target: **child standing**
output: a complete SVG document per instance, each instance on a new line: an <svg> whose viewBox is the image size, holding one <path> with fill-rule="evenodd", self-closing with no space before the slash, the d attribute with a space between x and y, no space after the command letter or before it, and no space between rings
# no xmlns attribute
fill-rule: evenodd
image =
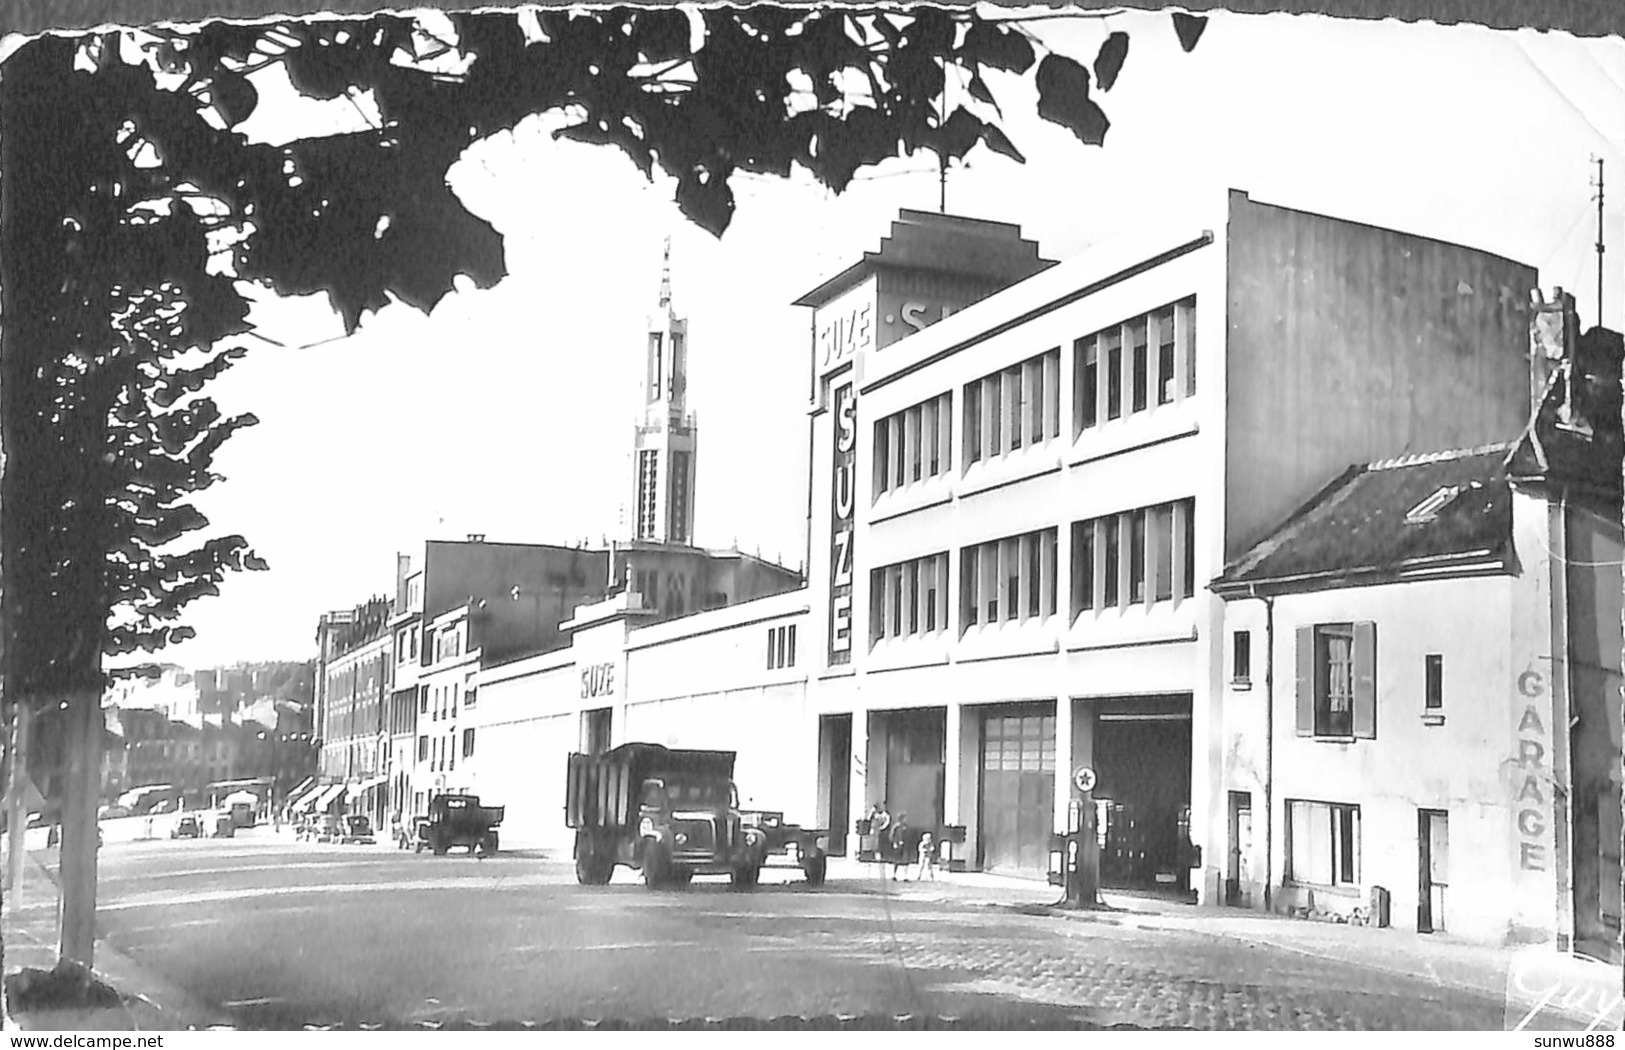
<svg viewBox="0 0 1625 1050"><path fill-rule="evenodd" d="M929 832L925 832L921 836L918 849L918 868L916 876L916 881L924 880L927 876L934 881L937 864L937 851L933 835Z"/></svg>

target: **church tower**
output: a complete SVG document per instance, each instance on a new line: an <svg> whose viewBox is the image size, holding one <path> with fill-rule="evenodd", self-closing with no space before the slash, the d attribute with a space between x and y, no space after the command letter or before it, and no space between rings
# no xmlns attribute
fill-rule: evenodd
<svg viewBox="0 0 1625 1050"><path fill-rule="evenodd" d="M670 241L667 237L657 308L648 320L646 358L639 417L634 444L634 500L631 508L634 540L693 545L696 429L694 416L686 410L687 324L673 310L670 277Z"/></svg>

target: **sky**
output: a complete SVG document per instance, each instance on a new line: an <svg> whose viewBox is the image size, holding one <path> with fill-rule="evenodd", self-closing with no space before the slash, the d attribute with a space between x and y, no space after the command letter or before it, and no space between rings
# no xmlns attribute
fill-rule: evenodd
<svg viewBox="0 0 1625 1050"><path fill-rule="evenodd" d="M200 636L160 656L190 666L312 657L317 617L393 590L396 552L422 554L424 541L483 533L491 541L570 543L619 536L632 483L630 452L645 323L659 285L662 241L671 236L675 309L689 320L689 404L699 417L695 535L702 546L737 547L798 566L805 555L806 379L811 317L791 301L876 246L900 207L937 208L934 157L901 158L866 172L839 198L808 179L736 178L737 214L720 241L681 219L668 180L647 181L618 150L552 141L545 118L474 145L449 175L455 192L505 236L509 276L489 291L463 286L427 316L398 303L367 319L351 338L321 298L263 301L251 316L266 338L213 388L226 411L253 411L261 423L232 437L216 458L227 480L199 498L214 533L243 533L271 570L234 576L186 613ZM1606 160L1607 325L1621 327L1625 285L1625 42L1477 28L1338 21L1316 16L1214 16L1194 53L1182 53L1166 15L1138 13L1037 25L1053 49L1088 62L1108 31L1130 33L1128 63L1103 104L1113 123L1102 149L1036 119L1030 87L1010 77L989 77L1025 166L979 149L948 177L949 212L1018 223L1050 259L1066 259L1228 185L1261 200L1467 244L1538 266L1542 285L1574 291L1585 326L1596 322L1594 156Z"/></svg>

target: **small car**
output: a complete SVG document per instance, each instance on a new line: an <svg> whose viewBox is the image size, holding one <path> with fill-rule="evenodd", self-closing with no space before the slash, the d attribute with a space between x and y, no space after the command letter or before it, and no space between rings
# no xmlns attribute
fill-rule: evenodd
<svg viewBox="0 0 1625 1050"><path fill-rule="evenodd" d="M339 815L320 815L312 824L308 833L311 838L320 843L335 843L341 840L344 830L344 826Z"/></svg>
<svg viewBox="0 0 1625 1050"><path fill-rule="evenodd" d="M343 825L339 839L341 844L375 844L375 838L369 817L363 815L351 815L343 818Z"/></svg>
<svg viewBox="0 0 1625 1050"><path fill-rule="evenodd" d="M203 833L198 818L192 815L187 815L180 818L170 833L171 839L190 838L201 838Z"/></svg>

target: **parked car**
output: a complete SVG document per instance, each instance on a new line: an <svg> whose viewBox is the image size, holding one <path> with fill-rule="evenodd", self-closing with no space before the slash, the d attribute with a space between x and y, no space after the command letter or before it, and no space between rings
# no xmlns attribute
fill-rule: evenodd
<svg viewBox="0 0 1625 1050"><path fill-rule="evenodd" d="M237 826L230 812L216 812L213 817L213 837L233 837Z"/></svg>
<svg viewBox="0 0 1625 1050"><path fill-rule="evenodd" d="M344 825L339 815L325 814L317 817L309 831L309 837L320 843L335 843L340 841L344 832Z"/></svg>
<svg viewBox="0 0 1625 1050"><path fill-rule="evenodd" d="M203 833L198 818L193 815L185 815L178 820L170 835L171 839L188 838L201 838Z"/></svg>
<svg viewBox="0 0 1625 1050"><path fill-rule="evenodd" d="M342 832L339 841L345 844L373 844L375 839L370 820L366 815L351 815L344 818Z"/></svg>

